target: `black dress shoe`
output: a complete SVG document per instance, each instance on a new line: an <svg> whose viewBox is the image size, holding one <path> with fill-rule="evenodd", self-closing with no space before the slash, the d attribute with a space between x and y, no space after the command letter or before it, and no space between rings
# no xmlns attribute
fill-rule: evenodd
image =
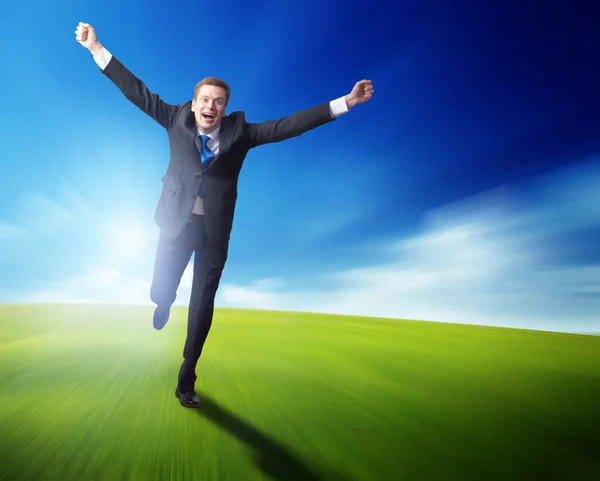
<svg viewBox="0 0 600 481"><path fill-rule="evenodd" d="M169 318L170 312L170 307L165 307L157 306L154 312L153 321L154 328L157 330L161 330L166 324Z"/></svg>
<svg viewBox="0 0 600 481"><path fill-rule="evenodd" d="M184 407L193 408L199 408L199 398L196 392L193 390L188 391L184 393L180 392L179 388L176 388L175 396L179 398L180 402Z"/></svg>

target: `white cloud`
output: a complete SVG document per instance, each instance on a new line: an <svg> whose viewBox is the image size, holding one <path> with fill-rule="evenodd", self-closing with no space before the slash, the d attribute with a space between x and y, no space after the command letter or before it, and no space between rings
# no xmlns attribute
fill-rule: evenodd
<svg viewBox="0 0 600 481"><path fill-rule="evenodd" d="M90 219L94 212L92 206L80 191L72 184L66 180L61 178L58 184L58 202L67 210L80 219Z"/></svg>
<svg viewBox="0 0 600 481"><path fill-rule="evenodd" d="M301 311L495 325L499 326L580 332L600 331L600 264L599 260L574 264L556 262L556 237L583 228L599 228L600 163L593 162L585 166L558 172L522 186L503 187L427 213L417 233L409 237L391 240L387 246L388 263L330 273L315 274L308 289L291 288L279 277L260 279L245 285L230 282L224 276L216 300L216 306ZM114 269L95 267L81 275L29 296L30 302L92 302L150 304L149 293L151 279L125 275ZM187 305L192 287L193 271L191 263L183 273L176 304ZM583 245L568 244L567 254L577 254Z"/></svg>
<svg viewBox="0 0 600 481"><path fill-rule="evenodd" d="M284 291L255 283L249 286L226 284L219 297L220 305L269 309L303 310L317 312L441 321L551 330L582 331L600 331L600 264L591 264L580 267L555 263L554 236L585 227L600 227L600 213L597 201L600 195L600 163L592 162L575 168L554 173L523 187L501 188L439 209L425 216L419 232L412 236L390 242L389 263L323 275L320 281L333 287L307 291ZM572 245L569 253L577 253L580 246Z"/></svg>
<svg viewBox="0 0 600 481"><path fill-rule="evenodd" d="M32 239L40 236L53 236L57 234L62 234L66 227L79 225L84 221L90 219L92 214L91 206L82 194L71 184L63 179L59 179L57 185L57 192L54 199L42 192L31 190L22 193L17 200L14 213L18 222L10 222L0 219L0 239Z"/></svg>
<svg viewBox="0 0 600 481"><path fill-rule="evenodd" d="M269 305L269 309L275 309L282 308L287 304L281 299L281 295L278 291L282 284L280 278L269 278L255 281L250 286L240 286L230 283L223 283L218 293L216 301L223 305L241 306L247 308L262 308Z"/></svg>
<svg viewBox="0 0 600 481"><path fill-rule="evenodd" d="M0 240L5 239L16 240L20 240L29 238L30 234L28 230L16 224L0 220Z"/></svg>
<svg viewBox="0 0 600 481"><path fill-rule="evenodd" d="M50 284L42 290L31 292L20 297L20 302L47 303L98 303L144 305L149 304L150 280L123 274L114 269L100 266L91 266L80 275Z"/></svg>
<svg viewBox="0 0 600 481"><path fill-rule="evenodd" d="M18 211L18 215L21 224L31 230L47 235L52 235L58 232L75 219L74 215L58 203L43 193L34 191L30 191L23 194L19 200Z"/></svg>

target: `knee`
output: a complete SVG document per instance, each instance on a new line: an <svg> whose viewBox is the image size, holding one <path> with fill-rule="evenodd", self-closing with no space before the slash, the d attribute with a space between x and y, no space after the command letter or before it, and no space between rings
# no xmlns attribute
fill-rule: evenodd
<svg viewBox="0 0 600 481"><path fill-rule="evenodd" d="M159 282L153 282L150 289L150 298L153 303L157 305L164 306L169 306L173 304L176 298L177 294L176 289L171 289Z"/></svg>
<svg viewBox="0 0 600 481"><path fill-rule="evenodd" d="M228 243L220 243L216 244L208 245L205 251L205 255L211 262L214 266L222 270L226 263L228 256Z"/></svg>

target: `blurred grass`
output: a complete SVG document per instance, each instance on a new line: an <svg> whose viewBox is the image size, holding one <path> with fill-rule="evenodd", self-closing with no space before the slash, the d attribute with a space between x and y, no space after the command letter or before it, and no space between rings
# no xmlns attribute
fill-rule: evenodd
<svg viewBox="0 0 600 481"><path fill-rule="evenodd" d="M441 480L546 480L597 481L600 477L600 337L472 326L306 314L218 309L199 367L197 389L203 400L202 410L183 409L173 395L185 333L186 309L176 307L166 328L158 333L151 328L152 307L1 305L0 314L0 479L47 481L192 480L247 481L273 479L282 481Z"/></svg>

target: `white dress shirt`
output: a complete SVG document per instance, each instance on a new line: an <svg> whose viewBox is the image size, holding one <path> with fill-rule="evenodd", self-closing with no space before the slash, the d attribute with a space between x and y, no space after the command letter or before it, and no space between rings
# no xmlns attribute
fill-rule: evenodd
<svg viewBox="0 0 600 481"><path fill-rule="evenodd" d="M348 108L344 97L341 97L330 102L330 111L332 118L336 118L341 115L348 112ZM216 158L219 152L219 147L220 125L212 133L208 134L209 139L206 144ZM99 54L93 56L94 60L101 70L105 69L112 57L112 54L107 50L104 47ZM192 213L203 216L204 212L202 199L201 197L197 197ZM198 130L199 136L201 132Z"/></svg>

